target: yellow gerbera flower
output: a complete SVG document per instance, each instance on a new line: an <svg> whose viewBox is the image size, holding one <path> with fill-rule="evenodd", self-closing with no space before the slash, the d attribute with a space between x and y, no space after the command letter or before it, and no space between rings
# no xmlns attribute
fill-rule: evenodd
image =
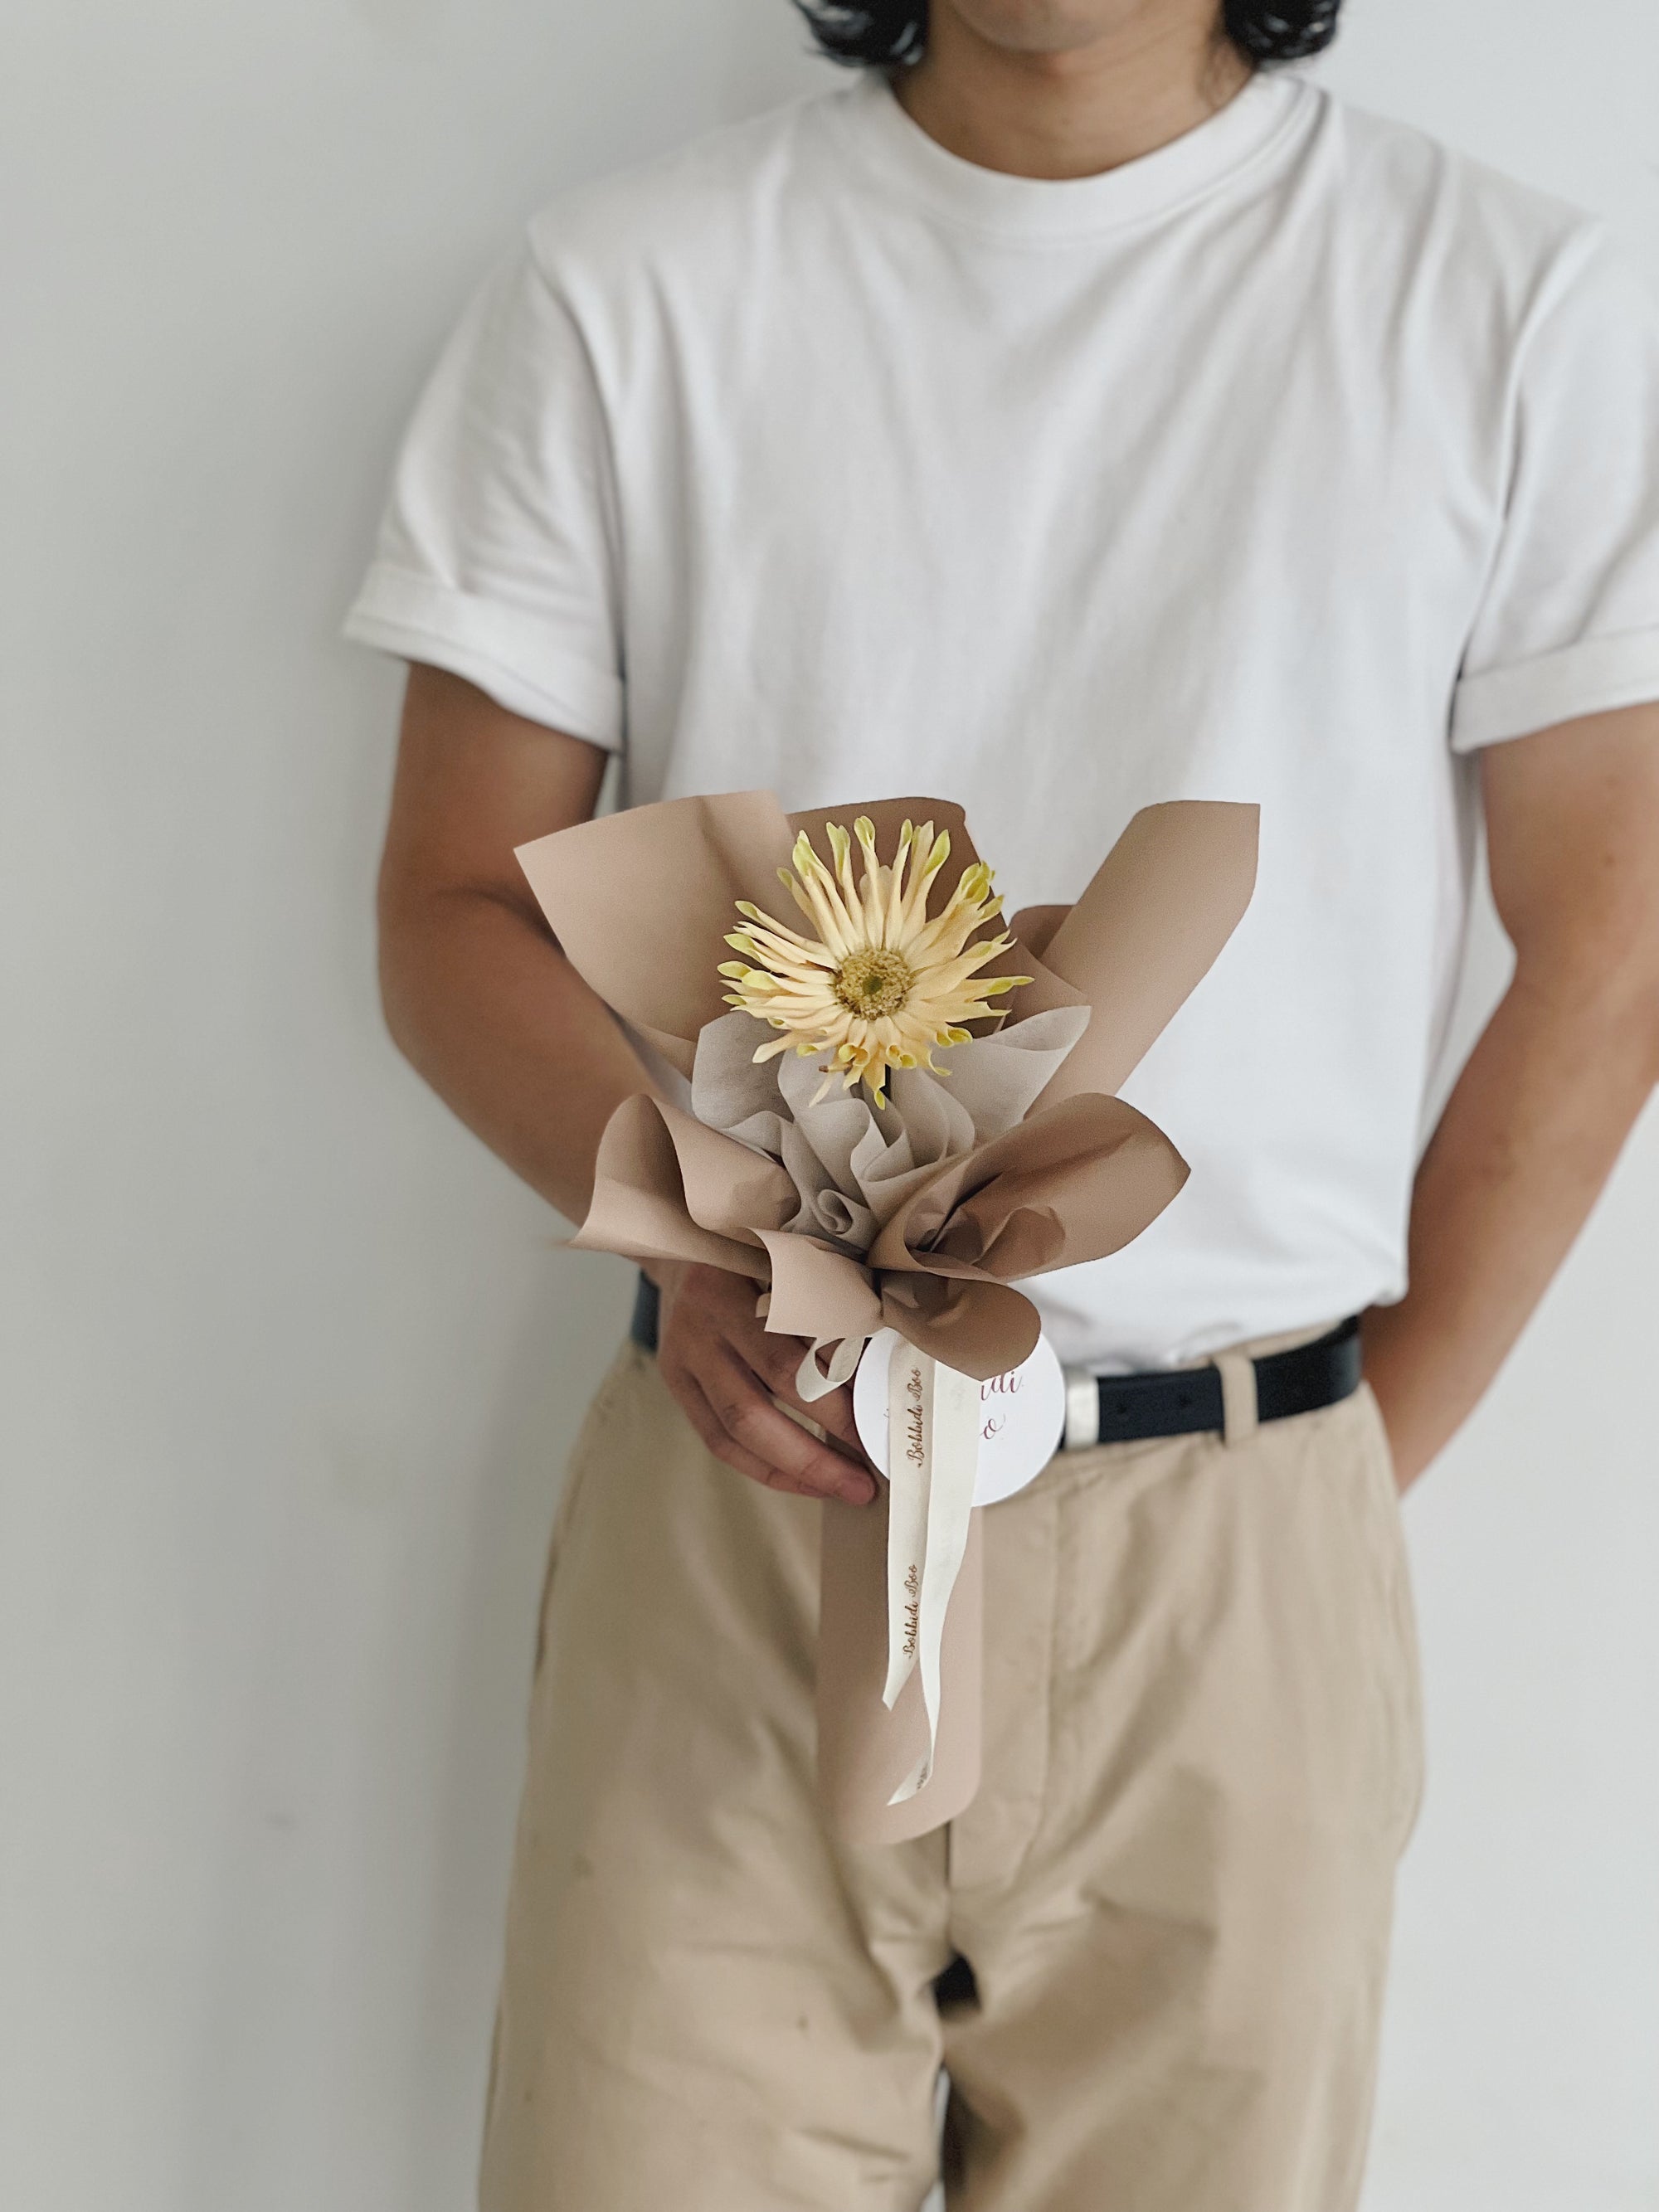
<svg viewBox="0 0 1659 2212"><path fill-rule="evenodd" d="M904 822L890 866L878 860L873 823L861 817L853 825L862 854L862 879L855 885L848 833L842 825L825 823L834 870L819 859L805 831L796 839L791 869L777 872L817 935L804 936L744 900L737 907L749 925L726 939L745 959L721 963L719 972L734 984L726 1000L784 1033L757 1048L753 1058L760 1062L793 1047L799 1054L831 1054L815 1103L841 1073L844 1088L863 1079L878 1106L884 1106L887 1071L923 1066L944 1074L931 1049L969 1041L969 1020L1001 1018L988 1002L1031 979L1006 976L973 980L977 970L1012 945L1006 933L969 945L974 932L1003 910L988 868L980 862L963 869L954 891L937 916L927 915L929 891L950 854L949 835Z"/></svg>

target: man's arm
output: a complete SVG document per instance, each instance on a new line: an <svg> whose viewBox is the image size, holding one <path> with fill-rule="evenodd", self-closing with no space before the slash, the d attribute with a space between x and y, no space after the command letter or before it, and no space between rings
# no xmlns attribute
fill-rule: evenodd
<svg viewBox="0 0 1659 2212"><path fill-rule="evenodd" d="M556 949L514 855L514 845L592 817L606 761L602 750L508 714L462 679L419 665L410 671L378 898L382 1000L392 1037L418 1072L482 1139L567 1218L579 1222L586 1210L599 1134L617 1102L648 1085L641 1066L601 1003Z"/></svg>
<svg viewBox="0 0 1659 2212"><path fill-rule="evenodd" d="M1410 1288L1404 1301L1365 1316L1366 1366L1388 1426L1402 1488L1415 1480L1469 1413L1494 1376L1578 1232L1659 1076L1659 706L1601 714L1486 749L1481 757L1491 878L1497 910L1516 951L1514 977L1455 1087L1418 1173L1410 1222Z"/></svg>
<svg viewBox="0 0 1659 2212"><path fill-rule="evenodd" d="M558 950L514 856L514 847L592 817L606 758L598 747L508 713L461 678L420 665L410 670L379 895L381 989L389 1029L400 1050L465 1124L568 1218L579 1222L587 1208L599 1140L609 1115L623 1097L650 1086L641 1066L605 1007ZM717 1457L769 1487L867 1503L875 1487L862 1465L815 1439L772 1404L774 1395L798 1404L789 1382L801 1348L791 1339L768 1335L754 1316L757 1286L717 1269L653 1267L664 1295L659 1360L665 1381ZM841 1390L811 1405L811 1417L856 1449L849 1395Z"/></svg>

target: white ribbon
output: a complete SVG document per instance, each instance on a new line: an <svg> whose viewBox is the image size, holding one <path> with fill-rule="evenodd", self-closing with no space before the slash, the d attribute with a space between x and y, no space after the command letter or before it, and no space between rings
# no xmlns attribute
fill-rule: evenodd
<svg viewBox="0 0 1659 2212"><path fill-rule="evenodd" d="M976 1477L981 1415L981 1384L901 1340L893 1347L889 1374L888 1668L883 1701L890 1711L911 1674L920 1665L928 1735L927 1752L887 1802L896 1806L917 1794L932 1773L938 1735L942 1637L946 1612L966 1547Z"/></svg>
<svg viewBox="0 0 1659 2212"><path fill-rule="evenodd" d="M830 1338L816 1338L799 1362L795 1378L796 1392L804 1401L811 1402L852 1380L868 1340L860 1336L849 1336L838 1340ZM825 1346L836 1344L827 1372L818 1366L818 1354Z"/></svg>

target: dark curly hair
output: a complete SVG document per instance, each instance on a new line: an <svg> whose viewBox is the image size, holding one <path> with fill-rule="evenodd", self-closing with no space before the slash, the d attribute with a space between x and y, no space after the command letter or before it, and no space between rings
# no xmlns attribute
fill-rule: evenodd
<svg viewBox="0 0 1659 2212"><path fill-rule="evenodd" d="M920 59L926 42L928 0L793 0L821 50L833 60L855 65L908 64ZM1342 0L1223 0L1220 27L1246 58L1261 66L1311 58L1329 46L1335 35Z"/></svg>

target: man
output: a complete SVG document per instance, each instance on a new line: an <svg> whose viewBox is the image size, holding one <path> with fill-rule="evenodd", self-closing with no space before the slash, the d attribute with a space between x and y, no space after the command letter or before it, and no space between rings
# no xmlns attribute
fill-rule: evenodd
<svg viewBox="0 0 1659 2212"><path fill-rule="evenodd" d="M614 752L626 800L769 786L790 806L927 793L962 801L1010 905L1073 897L1137 806L1182 796L1261 803L1257 898L1218 964L1127 1088L1192 1162L1188 1190L1127 1252L1030 1285L1061 1358L1085 1376L1218 1365L1220 1414L1190 1433L1072 1438L1032 1486L987 1516L987 1775L950 1828L882 1851L836 1844L814 1808L811 1716L817 1516L872 1498L843 1395L816 1404L823 1443L783 1414L795 1352L762 1333L750 1286L710 1270L660 1268L660 1313L601 1386L561 1507L543 1625L482 2187L487 2212L915 2211L935 2172L933 2087L947 2073L946 2191L965 2212L1347 2212L1360 2187L1394 1871L1420 1787L1416 1662L1395 1504L1485 1389L1586 1216L1659 1067L1659 329L1596 225L1261 64L1322 45L1336 9L1130 0L906 0L817 19L858 76L556 204L477 300L417 413L354 633L413 661L382 888L385 1000L396 1039L460 1116L568 1218L583 1214L598 1135L640 1066L539 923L512 848L590 814ZM1458 961L1479 810L1516 973L1419 1163L1420 1119ZM1366 1387L1332 1327L1362 1310Z"/></svg>

